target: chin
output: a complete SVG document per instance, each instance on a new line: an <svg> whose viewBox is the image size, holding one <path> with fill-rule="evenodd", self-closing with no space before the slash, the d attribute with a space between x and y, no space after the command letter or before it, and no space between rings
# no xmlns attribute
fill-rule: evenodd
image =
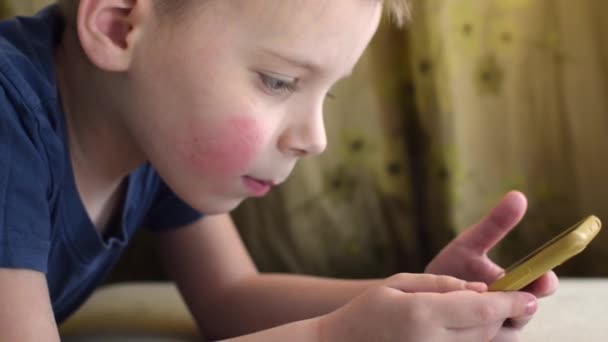
<svg viewBox="0 0 608 342"><path fill-rule="evenodd" d="M206 199L197 203L193 207L202 213L206 215L214 215L225 214L230 212L238 207L242 203L244 199L240 198L238 199L217 198L213 199Z"/></svg>

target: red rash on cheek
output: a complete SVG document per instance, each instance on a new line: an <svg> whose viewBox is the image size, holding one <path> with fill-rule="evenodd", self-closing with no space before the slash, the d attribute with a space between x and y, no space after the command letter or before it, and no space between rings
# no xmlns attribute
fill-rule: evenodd
<svg viewBox="0 0 608 342"><path fill-rule="evenodd" d="M261 141L260 129L256 121L250 118L242 117L235 117L227 120L210 125L203 123L190 127L178 150L179 158L187 163L188 167L192 169L196 175L208 175L212 177L218 177L234 175L244 175L257 155Z"/></svg>

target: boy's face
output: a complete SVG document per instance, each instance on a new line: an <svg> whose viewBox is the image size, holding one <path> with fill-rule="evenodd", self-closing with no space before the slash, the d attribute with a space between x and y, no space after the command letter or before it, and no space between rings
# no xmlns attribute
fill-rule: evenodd
<svg viewBox="0 0 608 342"><path fill-rule="evenodd" d="M135 49L135 59L127 76L132 99L127 120L134 137L147 158L173 190L188 203L197 209L210 214L230 211L247 197L260 196L287 178L299 158L321 153L327 145L321 109L327 92L336 81L348 75L376 31L381 14L381 2L368 0L308 0L304 1L246 0L207 0L196 13L188 13L184 19L171 22L157 16L149 19Z"/></svg>

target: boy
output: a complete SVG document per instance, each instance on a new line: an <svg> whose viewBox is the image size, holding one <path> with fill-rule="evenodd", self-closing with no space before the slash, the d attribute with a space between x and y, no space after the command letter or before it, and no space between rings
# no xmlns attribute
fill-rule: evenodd
<svg viewBox="0 0 608 342"><path fill-rule="evenodd" d="M488 259L485 253L521 219L525 210L525 198L517 192L509 193L487 217L447 246L427 267L428 275L399 274L384 280L348 281L288 275L258 275L227 214L247 197L262 196L286 179L298 159L322 153L326 143L321 108L330 85L349 74L378 27L383 6L399 15L404 1L356 0L271 1L265 0L66 0L61 8L50 6L35 17L3 22L0 32L0 341L57 341L57 326L81 304L105 275L135 231L142 223L157 231L166 268L176 281L204 336L245 341L513 341L536 309L536 297L528 292L487 293L485 284L435 274L450 274L460 278L488 282L500 276L502 270ZM550 272L529 289L536 295L550 294L558 286L556 276Z"/></svg>

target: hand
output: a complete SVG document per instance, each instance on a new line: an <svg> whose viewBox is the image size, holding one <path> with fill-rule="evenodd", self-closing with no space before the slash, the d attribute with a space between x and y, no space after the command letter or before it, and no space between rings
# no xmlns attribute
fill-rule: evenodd
<svg viewBox="0 0 608 342"><path fill-rule="evenodd" d="M526 211L527 203L525 196L521 192L513 191L506 194L494 209L483 219L478 223L467 229L444 248L429 264L426 269L427 273L452 275L458 278L474 281L481 281L489 284L504 275L504 270L489 259L487 255L488 251L500 241L519 223ZM558 279L551 270L523 290L529 292L539 297L547 296L555 292L558 286ZM527 324L531 317L521 317L509 321L502 333L510 336ZM500 340L515 340L506 337Z"/></svg>
<svg viewBox="0 0 608 342"><path fill-rule="evenodd" d="M442 293L454 291L472 290L478 292L483 292L487 291L487 285L482 282L470 282L446 275L420 274L400 273L385 279L381 284L383 286L400 290L407 293L428 292L433 292Z"/></svg>
<svg viewBox="0 0 608 342"><path fill-rule="evenodd" d="M372 287L336 311L319 318L320 342L337 341L360 342L367 341L389 342L396 341L403 342L414 341L418 342L457 341L489 341L496 337L506 319L530 315L536 310L536 299L533 295L522 292L478 292L460 290L472 284L451 277L437 278L406 274L388 278L385 285ZM441 293L422 292L410 293L421 288L425 288L431 291L441 291ZM474 288L480 285L473 283Z"/></svg>

